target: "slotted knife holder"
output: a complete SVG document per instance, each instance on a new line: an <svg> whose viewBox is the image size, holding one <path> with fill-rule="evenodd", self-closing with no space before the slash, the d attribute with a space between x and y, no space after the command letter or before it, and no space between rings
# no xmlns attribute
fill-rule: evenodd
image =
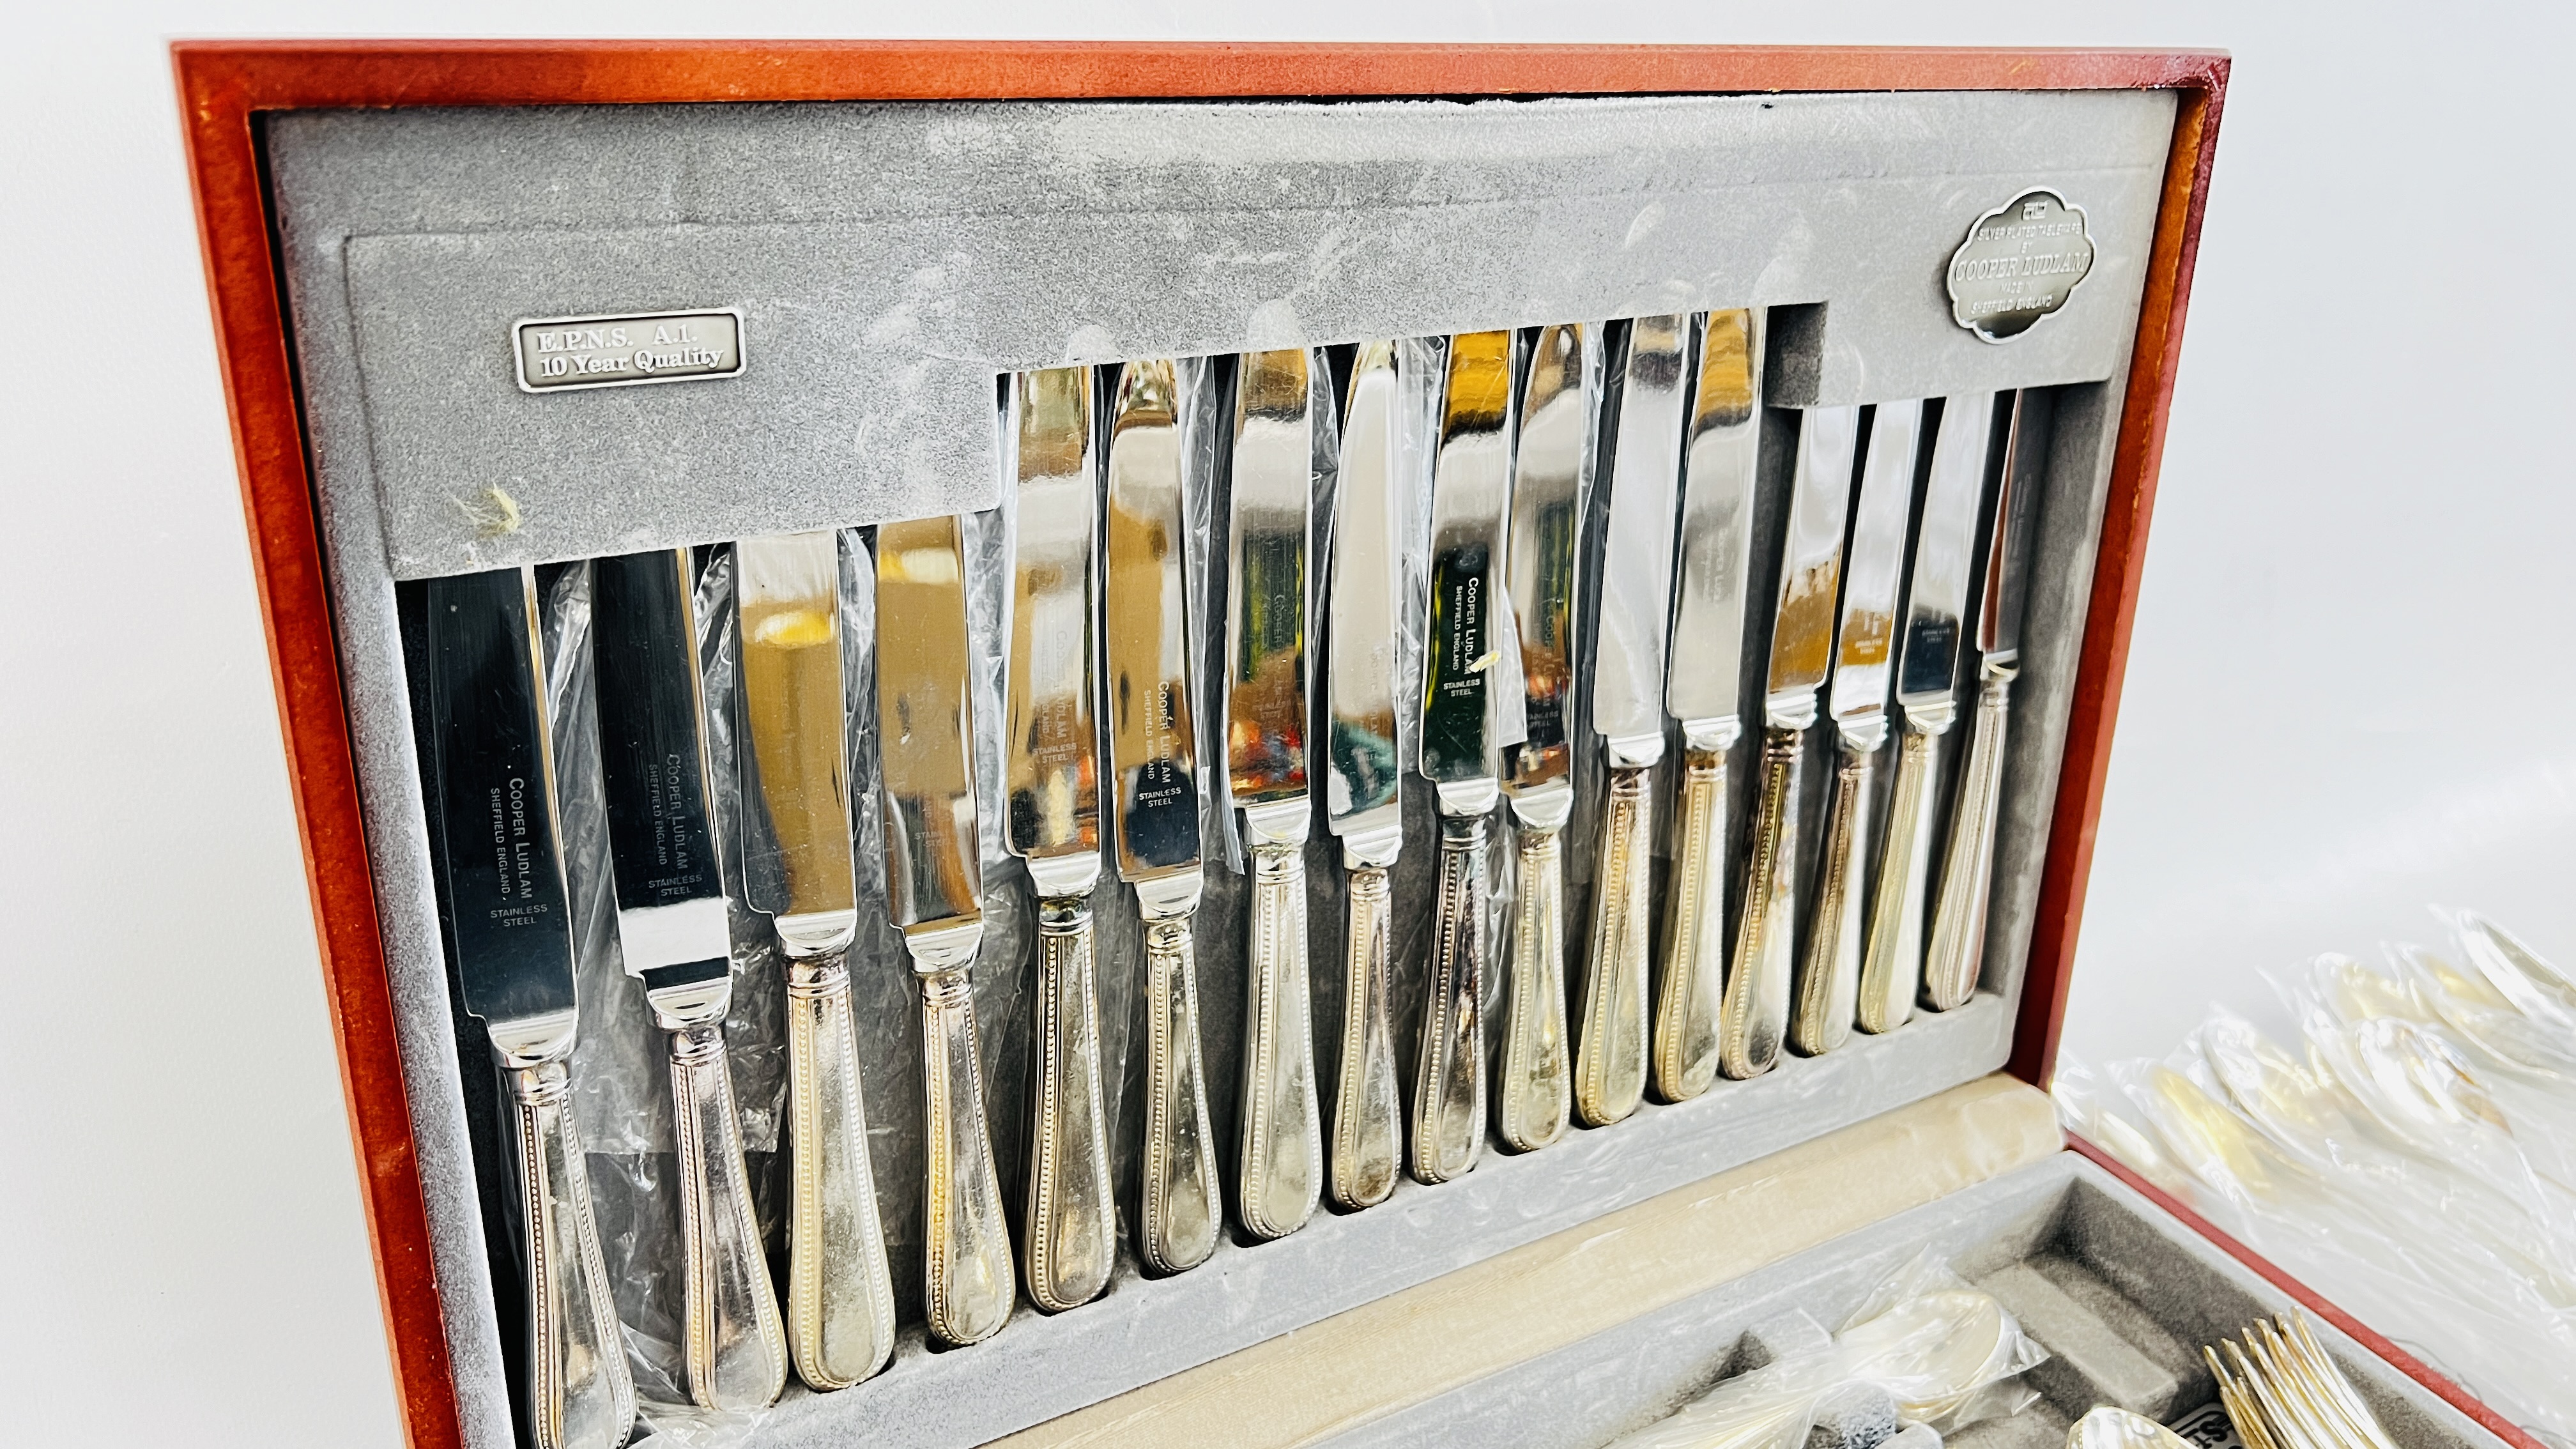
<svg viewBox="0 0 2576 1449"><path fill-rule="evenodd" d="M1939 1242L1996 1270L2040 1247L2077 1260L2112 1238L2272 1309L2285 1301L2170 1214L2064 1152L2044 1122L2000 1154L1943 1102L2044 1078L2053 1051L2226 61L2210 56L1672 50L873 46L181 47L201 207L284 703L413 1442L495 1449L514 1441L515 1290L489 1065L455 1003L440 942L395 600L405 580L992 508L1002 487L995 379L1015 370L1756 306L1768 331L1751 623L1766 630L1798 408L2029 388L2047 418L2029 602L1978 993L1891 1031L1518 1155L1491 1141L1474 1171L1254 1246L1232 1214L1247 890L1213 835L1196 934L1206 1066L1230 1227L1205 1265L1147 1279L1134 1258L1141 937L1133 894L1109 878L1092 897L1122 1243L1109 1292L1055 1316L1028 1306L983 1345L935 1354L922 1341L920 1031L908 967L865 929L849 958L876 1181L906 1331L888 1371L841 1393L788 1396L756 1443L974 1445L1021 1429L1048 1443L1174 1375L1222 1373L1291 1329L1320 1333L1713 1183L1769 1154L1849 1154L1853 1173L1904 1174L1851 1144L1921 1113L1913 1158L1957 1168L1938 1195L1723 1280L1522 1362L1406 1385L1297 1441L1594 1444L1758 1353L1752 1320L1794 1307L1829 1325L1903 1243ZM739 374L647 386L530 392L513 372L514 322L718 309L740 315ZM2000 344L1959 324L1943 276L1974 223L2038 186L2081 208L2095 259L2062 308ZM1003 1200L1019 1210L1026 1149L1032 935L1026 879L986 851L987 946L972 975ZM1409 1101L1439 830L1428 785L1413 776L1392 895L1395 1051ZM1335 1081L1342 1032L1343 865L1320 827L1306 853L1318 1080ZM1602 762L1578 718L1578 805L1562 839L1570 944L1589 918ZM2196 1334L2201 1288L2149 1272L2120 1280L2148 1318ZM2359 1348L2361 1375L2467 1443L2486 1430ZM1730 913L1763 729L1730 753ZM1810 730L1800 838L1818 840L1835 732ZM1677 740L1655 782L1659 853L1668 853ZM1495 931L1485 1019L1499 1033L1505 938ZM1589 1384L1578 1410L1551 1395L1560 1373ZM1752 1230L1720 1206L1706 1231Z"/></svg>

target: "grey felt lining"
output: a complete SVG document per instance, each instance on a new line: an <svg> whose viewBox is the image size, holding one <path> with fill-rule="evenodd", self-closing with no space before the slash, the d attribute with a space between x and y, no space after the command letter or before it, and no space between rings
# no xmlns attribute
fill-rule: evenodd
<svg viewBox="0 0 2576 1449"><path fill-rule="evenodd" d="M1671 1413L1721 1379L1767 1362L1768 1342L1800 1318L1838 1326L1882 1280L1928 1248L1972 1280L1988 1280L2018 1264L2078 1290L2111 1327L2136 1334L2127 1345L2143 1356L2233 1335L2254 1317L2292 1311L2289 1298L2095 1165L2069 1152L1925 1204L1593 1337L1458 1388L1326 1441L1335 1448L1590 1449ZM2311 1320L2318 1335L2397 1441L2415 1449L2496 1449L2496 1437L2323 1321ZM2060 1364L2044 1385L2045 1397L2014 1417L1973 1426L1948 1441L1975 1449L2058 1449L2073 1418L2110 1397L2105 1388ZM2194 1356L2185 1360L2172 1417L2215 1399L2215 1389Z"/></svg>
<svg viewBox="0 0 2576 1449"><path fill-rule="evenodd" d="M1052 1319L1030 1313L973 1353L928 1354L915 1337L865 1390L784 1406L776 1443L823 1443L903 1425L902 1443L974 1444L1994 1070L2007 1056L2171 109L2162 94L2037 93L1562 101L1529 104L774 106L294 114L268 131L340 649L429 1223L468 1444L511 1443L505 1351L464 1099L482 1044L459 1036L441 956L394 604L394 578L945 511L990 501L992 373L1009 366L1768 301L1798 304L1799 365L1782 375L1801 404L2060 383L1981 995L1966 1008L1569 1141L1524 1159L1492 1154L1474 1174L1254 1249L1229 1244L1195 1273L1148 1283L1127 1263L1106 1300ZM509 384L506 327L517 316L744 304L753 367L737 380L528 398ZM2040 182L2087 206L2101 259L2066 310L2004 347L1959 331L1939 295L1939 268L1973 216ZM1199 924L1202 1006L1220 1144L1228 1144L1240 1022L1241 882L1215 871ZM994 1119L1017 1135L1025 1022L987 1021ZM1316 961L1330 962L1340 923L1339 869L1322 841L1311 855ZM1431 822L1417 790L1396 909L1428 913ZM1104 890L1103 971L1135 954L1131 901ZM484 538L467 508L487 485L506 486L525 526ZM1339 1013L1337 972L1315 972L1325 1082ZM1418 960L1398 961L1399 1056L1408 1063ZM885 1072L905 1069L900 1022L862 1043ZM917 1140L919 1123L875 1109L879 1139ZM1827 770L1810 763L1811 816Z"/></svg>
<svg viewBox="0 0 2576 1449"><path fill-rule="evenodd" d="M391 570L403 578L981 507L992 501L994 436L980 424L994 373L1069 362L1218 352L1752 304L1830 302L1835 325L1817 365L1816 399L1835 404L2106 378L2125 356L2171 129L2169 94L2000 92L1449 103L836 105L291 114L272 121L268 138L290 268L308 275L298 301L351 319L355 352L306 378L312 401L365 414ZM514 384L507 331L514 320L712 306L745 310L744 374L722 381L528 395ZM2000 348L1953 325L1941 271L1973 219L2032 185L2054 186L2087 211L2098 259L2064 310ZM492 533L496 487L513 499L520 522Z"/></svg>

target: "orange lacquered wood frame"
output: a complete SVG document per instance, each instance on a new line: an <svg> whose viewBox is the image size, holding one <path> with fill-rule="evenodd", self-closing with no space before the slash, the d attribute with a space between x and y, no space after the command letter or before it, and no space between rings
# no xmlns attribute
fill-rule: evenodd
<svg viewBox="0 0 2576 1449"><path fill-rule="evenodd" d="M1590 94L2172 88L2180 102L2124 405L2011 1069L2039 1085L2051 1074L2084 896L2229 63L2217 53L1902 48L931 42L455 41L257 42L179 42L173 54L225 385L331 1009L407 1439L418 1449L449 1449L462 1441L394 1029L312 489L255 116L287 109L744 101ZM2461 1391L2120 1167L2103 1161L2232 1253L2513 1443L2540 1447Z"/></svg>

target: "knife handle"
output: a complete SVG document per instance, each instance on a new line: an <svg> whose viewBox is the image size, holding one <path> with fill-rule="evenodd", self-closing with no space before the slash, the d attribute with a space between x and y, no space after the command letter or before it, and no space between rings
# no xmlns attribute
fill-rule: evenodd
<svg viewBox="0 0 2576 1449"><path fill-rule="evenodd" d="M1858 998L1857 1021L1862 1030L1877 1034L1891 1030L1909 1020L1922 977L1927 884L1933 832L1932 787L1938 776L1941 734L1908 729L1901 735L1885 850L1871 910Z"/></svg>
<svg viewBox="0 0 2576 1449"><path fill-rule="evenodd" d="M1648 1069L1648 964L1651 950L1652 870L1651 810L1648 795L1651 767L1620 766L1611 770L1601 841L1601 865L1586 979L1583 1035L1578 1047L1576 1103L1587 1126L1607 1125L1631 1115L1642 1098Z"/></svg>
<svg viewBox="0 0 2576 1449"><path fill-rule="evenodd" d="M1720 1067L1729 1078L1746 1079L1768 1071L1776 1062L1787 1023L1794 958L1796 836L1804 738L1802 728L1766 728L1752 849L1747 861L1747 882L1734 956L1727 978L1720 1028Z"/></svg>
<svg viewBox="0 0 2576 1449"><path fill-rule="evenodd" d="M918 974L922 988L926 1121L926 1315L929 1333L948 1344L964 1347L989 1338L1007 1323L1015 1290L1015 1276L986 1115L968 970L962 965Z"/></svg>
<svg viewBox="0 0 2576 1449"><path fill-rule="evenodd" d="M1336 1202L1347 1208L1364 1208L1382 1202L1392 1191L1398 1169L1401 1129L1388 1003L1391 924L1389 871L1383 866L1350 869L1347 877L1348 917L1344 1030L1331 1159L1331 1191Z"/></svg>
<svg viewBox="0 0 2576 1449"><path fill-rule="evenodd" d="M1442 816L1435 934L1430 963L1429 995L1422 1028L1414 1114L1413 1173L1426 1184L1444 1183L1472 1169L1482 1148L1486 1114L1481 1013L1481 982L1490 889L1487 879L1488 821L1485 815Z"/></svg>
<svg viewBox="0 0 2576 1449"><path fill-rule="evenodd" d="M896 1335L892 1286L871 1165L846 960L838 953L788 961L786 994L791 1168L787 1333L797 1371L807 1385L821 1392L841 1388L873 1375L888 1362Z"/></svg>
<svg viewBox="0 0 2576 1449"><path fill-rule="evenodd" d="M1246 1040L1240 1138L1240 1209L1245 1228L1266 1240L1294 1232L1307 1222L1319 1200L1323 1173L1319 1108L1314 1069L1308 965L1306 875L1302 839L1257 842L1251 847Z"/></svg>
<svg viewBox="0 0 2576 1449"><path fill-rule="evenodd" d="M784 1386L789 1364L788 1346L753 1211L718 997L710 1019L666 1019L680 1164L686 1283L684 1297L684 1358L690 1396L701 1407L733 1411L758 1409L773 1403Z"/></svg>
<svg viewBox="0 0 2576 1449"><path fill-rule="evenodd" d="M1812 1056L1830 1051L1847 1042L1854 1019L1862 953L1864 854L1870 828L1871 789L1877 755L1876 748L1863 749L1845 741L1835 774L1812 923L1802 971L1791 1038L1799 1051Z"/></svg>
<svg viewBox="0 0 2576 1449"><path fill-rule="evenodd" d="M1706 1093L1718 1074L1719 1023L1726 968L1723 925L1727 758L1721 751L1692 751L1685 754L1679 794L1677 850L1673 871L1673 900L1667 925L1663 966L1654 1024L1653 1063L1656 1090L1666 1101L1682 1102Z"/></svg>
<svg viewBox="0 0 2576 1449"><path fill-rule="evenodd" d="M1115 1224L1108 1139L1103 1104L1092 914L1085 897L1044 898L1039 904L1035 1032L1037 1056L1025 1257L1030 1298L1040 1309L1055 1313L1087 1302L1104 1290L1114 1261Z"/></svg>
<svg viewBox="0 0 2576 1449"><path fill-rule="evenodd" d="M1511 954L1511 974L1498 1089L1497 1122L1503 1139L1516 1150L1530 1151L1559 1141L1568 1126L1573 1091L1567 1058L1563 933L1563 874L1560 830L1530 828L1520 832L1518 854L1519 907Z"/></svg>
<svg viewBox="0 0 2576 1449"><path fill-rule="evenodd" d="M528 1422L535 1449L615 1449L627 1440L635 1415L635 1394L591 1205L584 1150L572 1110L567 1062L562 1055L508 1071L514 1105L528 1294ZM570 1053L568 1036L559 1050Z"/></svg>
<svg viewBox="0 0 2576 1449"><path fill-rule="evenodd" d="M1200 1040L1193 940L1189 915L1147 921L1146 940L1149 1033L1141 1255L1156 1272L1171 1273L1195 1267L1213 1252L1221 1212L1211 1151L1212 1137Z"/></svg>
<svg viewBox="0 0 2576 1449"><path fill-rule="evenodd" d="M1964 782L1956 805L1925 968L1926 1002L1936 1010L1952 1010L1972 998L1982 967L2013 671L2000 669L1983 681Z"/></svg>

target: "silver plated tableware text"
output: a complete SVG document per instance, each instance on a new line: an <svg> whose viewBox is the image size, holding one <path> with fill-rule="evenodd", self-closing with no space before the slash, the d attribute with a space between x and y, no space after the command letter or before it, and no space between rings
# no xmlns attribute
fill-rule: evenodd
<svg viewBox="0 0 2576 1449"><path fill-rule="evenodd" d="M1120 369L1109 434L1103 606L1113 847L1121 878L1133 886L1146 931L1147 1073L1138 1256L1156 1273L1195 1267L1213 1251L1221 1217L1201 1047L1191 922L1204 887L1189 633L1179 389L1172 361L1128 362Z"/></svg>
<svg viewBox="0 0 2576 1449"><path fill-rule="evenodd" d="M1024 1263L1029 1297L1050 1313L1086 1303L1105 1289L1116 1253L1109 1136L1103 1102L1091 895L1101 873L1095 659L1098 488L1090 368L1074 367L1019 374L1012 380L1010 419L1014 443L1016 520L1003 763L1007 844L1026 864L1038 905L1033 1091Z"/></svg>
<svg viewBox="0 0 2576 1449"><path fill-rule="evenodd" d="M427 581L422 587L430 780L424 781L437 844L436 873L465 1008L482 1021L509 1088L527 1296L525 1421L535 1449L617 1449L632 1430L636 1401L590 1199L582 1138L574 1118L569 1070L576 1023L574 941L560 844L533 575L523 567Z"/></svg>

